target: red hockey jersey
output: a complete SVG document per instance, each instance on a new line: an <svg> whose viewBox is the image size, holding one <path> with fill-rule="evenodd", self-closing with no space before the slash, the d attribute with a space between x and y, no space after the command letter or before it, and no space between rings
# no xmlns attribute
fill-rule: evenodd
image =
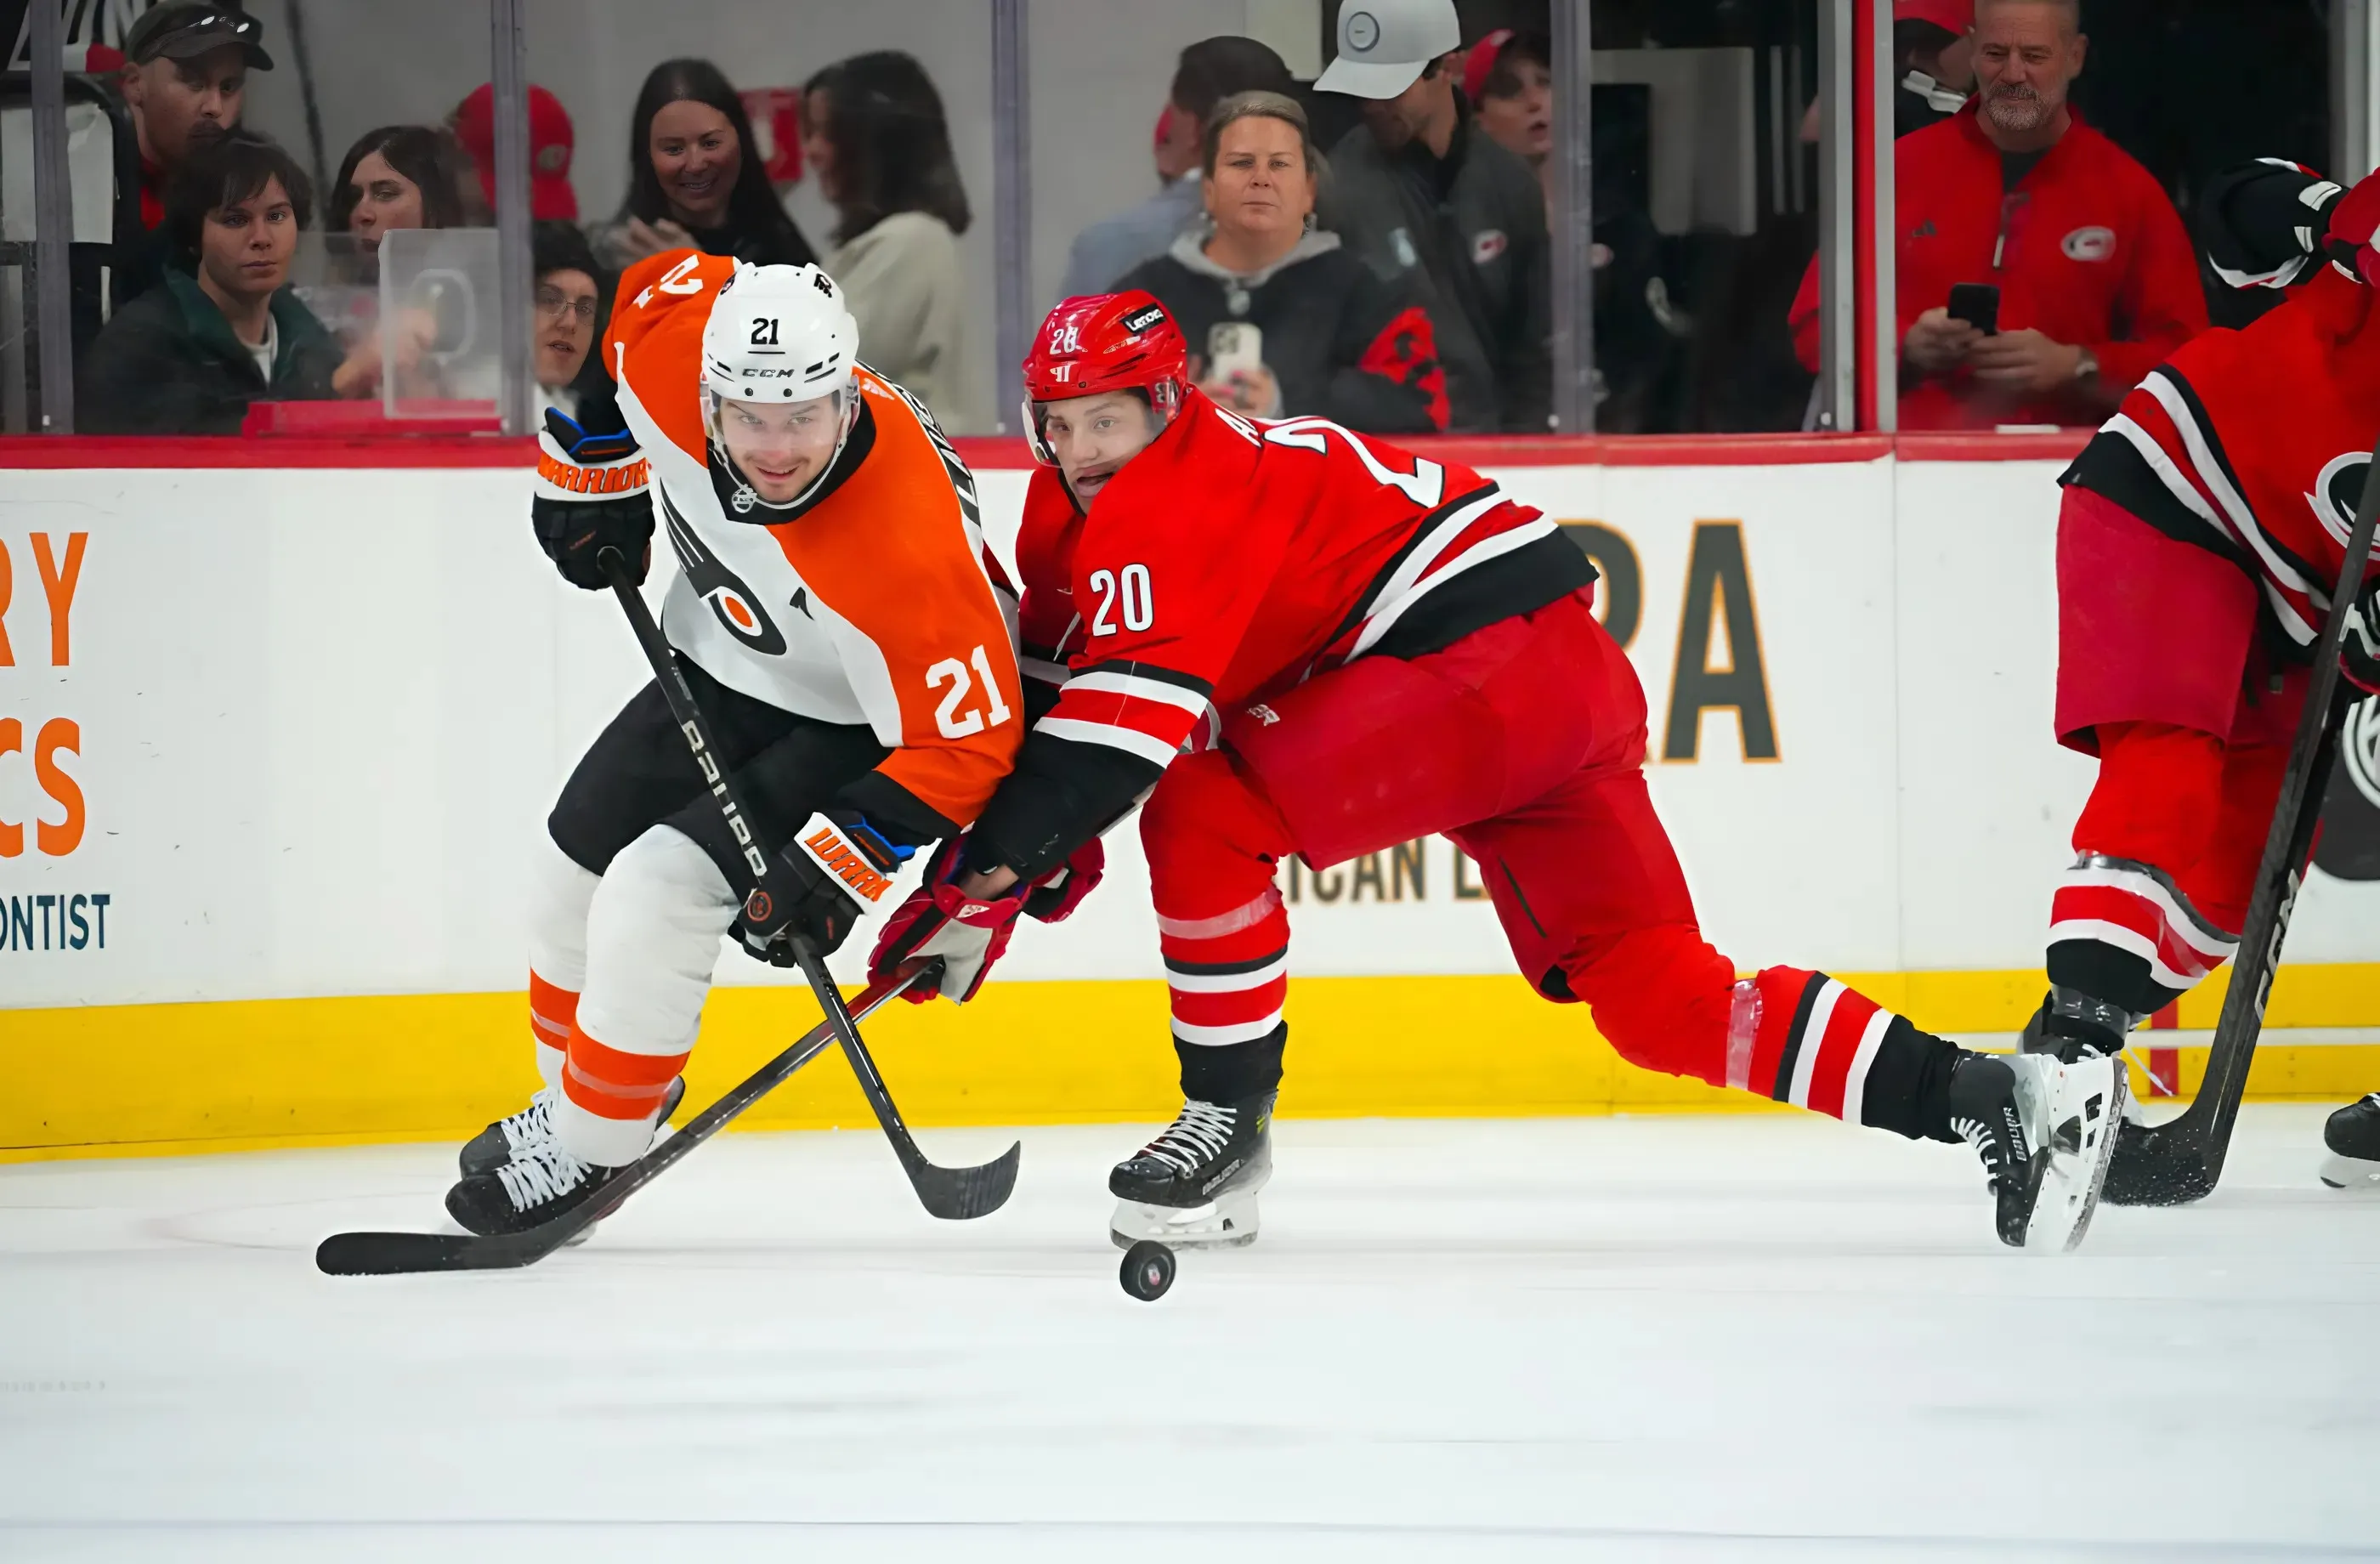
<svg viewBox="0 0 2380 1564"><path fill-rule="evenodd" d="M985 813L969 862L1036 872L1103 827L1152 782L1217 709L1241 709L1362 655L1417 656L1591 584L1595 569L1551 522L1467 467L1428 460L1316 418L1252 423L1192 391L1172 424L1110 481L1085 513L1054 469L1033 477L1017 548L1027 706L1038 717L1014 773Z"/></svg>
<svg viewBox="0 0 2380 1564"><path fill-rule="evenodd" d="M2192 340L2141 382L2060 480L2103 494L2159 530L2229 557L2258 582L2279 629L2299 648L2312 644L2325 617L2380 424L2380 326L2373 291L2327 265L2284 303L2244 330L2216 330ZM2354 574L2358 581L2379 572L2369 559Z"/></svg>

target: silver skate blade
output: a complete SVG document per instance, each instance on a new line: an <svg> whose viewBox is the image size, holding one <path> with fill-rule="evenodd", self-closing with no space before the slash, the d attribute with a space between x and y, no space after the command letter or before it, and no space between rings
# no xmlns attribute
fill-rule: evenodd
<svg viewBox="0 0 2380 1564"><path fill-rule="evenodd" d="M2039 1154L2050 1159L2027 1229L2027 1250L2070 1254L2081 1244L2091 1224L2114 1156L2130 1082L2120 1058L2088 1060L2062 1067L2050 1106L2054 1134Z"/></svg>
<svg viewBox="0 0 2380 1564"><path fill-rule="evenodd" d="M2320 1181L2326 1186L2348 1194L2380 1196L2380 1161L2349 1157L2331 1152L2326 1157L2319 1173Z"/></svg>
<svg viewBox="0 0 2380 1564"><path fill-rule="evenodd" d="M1118 1249L1129 1249L1134 1243L1151 1239L1174 1249L1242 1247L1255 1243L1258 1233L1258 1217L1255 1192L1242 1191L1226 1194L1208 1204L1189 1207L1172 1207L1120 1200L1111 1221L1111 1240Z"/></svg>

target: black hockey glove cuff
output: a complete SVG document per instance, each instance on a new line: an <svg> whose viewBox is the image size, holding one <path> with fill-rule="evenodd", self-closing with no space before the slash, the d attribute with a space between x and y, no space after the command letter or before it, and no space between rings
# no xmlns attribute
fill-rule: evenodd
<svg viewBox="0 0 2380 1564"><path fill-rule="evenodd" d="M2341 186L2301 165L2280 159L2261 159L2221 171L2209 184L2201 200L2201 237L2209 263L2226 284L2234 288L2287 288L2303 281L2322 262L2332 212L2346 193Z"/></svg>
<svg viewBox="0 0 2380 1564"><path fill-rule="evenodd" d="M900 867L916 850L893 844L860 816L815 814L771 860L769 879L748 894L735 928L747 954L778 966L797 965L788 935L803 935L824 954L839 949L867 911L881 905Z"/></svg>
<svg viewBox="0 0 2380 1564"><path fill-rule="evenodd" d="M616 549L640 585L647 571L654 523L649 490L650 469L629 430L591 434L557 411L549 410L540 442L541 458L531 507L533 527L540 545L566 579L582 589L601 590L610 585L597 562L603 549Z"/></svg>

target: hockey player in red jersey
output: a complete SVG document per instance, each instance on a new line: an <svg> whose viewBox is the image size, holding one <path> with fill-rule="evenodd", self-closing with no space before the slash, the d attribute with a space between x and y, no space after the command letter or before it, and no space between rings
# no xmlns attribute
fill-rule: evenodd
<svg viewBox="0 0 2380 1564"><path fill-rule="evenodd" d="M948 844L877 947L880 972L917 952L947 958L946 993L964 998L1004 941L1019 891L1147 796L1141 818L1186 1105L1172 1126L1112 1173L1115 1240L1240 1243L1256 1236L1255 1194L1270 1171L1269 1119L1283 1067L1289 929L1275 867L1293 852L1318 868L1439 830L1476 860L1522 972L1545 999L1588 1003L1601 1033L1631 1061L1906 1134L1973 1144L1998 1196L1998 1232L2010 1244L2058 1247L2081 1235L2103 1175L2123 1085L2112 1061L2004 1060L1960 1049L1818 972L1773 966L1746 980L1701 935L1684 879L1643 779L1646 705L1631 664L1591 612L1593 568L1551 523L1467 467L1427 460L1313 418L1251 424L1187 384L1181 333L1148 294L1070 298L1044 322L1025 369L1037 456L1019 544L1029 731L1016 766L962 843Z"/></svg>
<svg viewBox="0 0 2380 1564"><path fill-rule="evenodd" d="M2052 896L2046 1000L2027 1028L2025 1046L2070 1059L2120 1052L2128 1033L2221 965L2236 949L2307 685L2308 653L2340 581L2356 596L2342 667L2347 680L2380 691L2380 563L2343 558L2380 425L2379 175L2348 190L2297 164L2267 160L2226 173L2202 197L2204 236L2213 266L2232 285L2289 288L2292 297L2246 329L2208 332L2150 373L2065 474L2058 559L2061 620L2055 729L2061 743L2098 758L2099 776L2071 836L2077 856ZM2333 1117L2328 1182L2370 1183L2380 1175L2380 1097Z"/></svg>
<svg viewBox="0 0 2380 1564"><path fill-rule="evenodd" d="M615 549L641 579L658 510L682 569L667 592L661 623L749 812L750 836L732 831L705 786L657 683L636 695L579 761L547 821L532 887L529 1021L545 1089L465 1147L447 1210L472 1232L514 1231L559 1216L645 1149L674 1103L724 934L761 959L790 965L789 934L831 951L844 940L902 857L971 823L1012 763L1022 737L1011 592L981 541L973 479L920 404L858 361L858 330L834 282L817 267L754 266L684 249L650 258L625 274L604 350L625 428L593 432L550 414L531 510L540 541L569 582L594 591L608 584L598 556ZM772 858L768 927L739 911L753 856Z"/></svg>

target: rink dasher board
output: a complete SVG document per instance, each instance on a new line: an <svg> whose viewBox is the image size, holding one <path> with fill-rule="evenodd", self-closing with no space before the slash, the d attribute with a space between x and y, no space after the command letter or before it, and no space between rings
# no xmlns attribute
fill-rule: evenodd
<svg viewBox="0 0 2380 1564"><path fill-rule="evenodd" d="M0 617L11 657L1 674L0 815L24 840L0 872L0 1007L35 1009L278 1000L467 1000L522 985L527 851L564 775L644 673L609 603L560 583L526 536L527 470L498 468L18 470L0 495L0 538L15 588ZM1843 973L1955 978L1998 997L1998 975L2037 970L2048 898L2092 766L2048 741L2055 649L2055 462L1900 463L1888 459L1768 467L1512 467L1488 475L1562 523L1594 527L1608 612L1634 586L1630 650L1649 698L1649 780L1714 940L1744 967L1788 962ZM1509 973L1501 933L1445 842L1435 840L1317 876L1297 868L1293 966L1304 976L1446 977ZM1066 988L1160 975L1140 850L1129 826L1113 833L1099 916L1021 933L1002 976ZM2290 936L2289 964L2332 967L2359 1009L2303 1017L2321 1025L2380 1026L2380 985L2359 975L2380 957L2380 888L2314 876ZM978 473L988 533L1007 549L1028 474ZM2002 998L1938 1011L1932 1024L1980 1032L2013 1024ZM783 979L734 956L719 976L738 988ZM1679 709L1681 690L1737 705ZM860 940L837 967L856 982Z"/></svg>

